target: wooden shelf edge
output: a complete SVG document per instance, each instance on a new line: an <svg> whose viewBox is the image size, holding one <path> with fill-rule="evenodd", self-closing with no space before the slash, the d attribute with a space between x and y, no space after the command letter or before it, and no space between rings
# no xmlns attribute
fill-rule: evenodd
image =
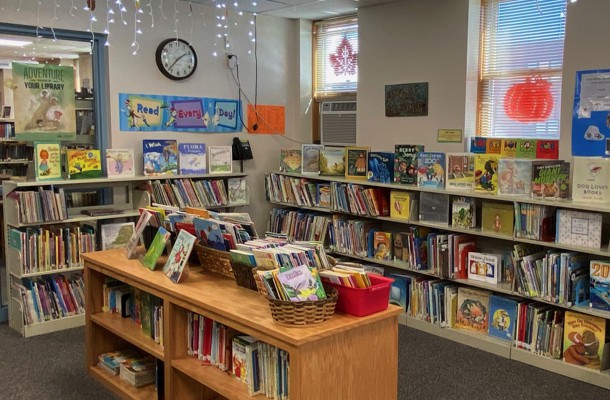
<svg viewBox="0 0 610 400"><path fill-rule="evenodd" d="M113 376L98 366L89 367L89 374L100 382L106 387L110 389L119 396L124 399L151 400L157 399L157 395L155 389L154 384L144 386L140 388L136 388L123 381L117 376Z"/></svg>

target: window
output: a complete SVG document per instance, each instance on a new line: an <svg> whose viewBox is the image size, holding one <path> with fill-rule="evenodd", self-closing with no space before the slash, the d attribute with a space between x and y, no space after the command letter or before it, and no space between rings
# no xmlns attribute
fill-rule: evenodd
<svg viewBox="0 0 610 400"><path fill-rule="evenodd" d="M479 100L477 130L481 136L514 137L536 137L559 138L559 132L562 70L565 27L566 0L482 0L479 84Z"/></svg>
<svg viewBox="0 0 610 400"><path fill-rule="evenodd" d="M314 97L318 99L338 94L355 93L357 89L358 71L357 59L358 55L358 26L356 16L351 17L321 21L314 23Z"/></svg>

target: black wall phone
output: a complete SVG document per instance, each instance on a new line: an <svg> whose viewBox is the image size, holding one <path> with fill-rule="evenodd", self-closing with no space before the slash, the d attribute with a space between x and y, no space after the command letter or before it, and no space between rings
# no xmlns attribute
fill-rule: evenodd
<svg viewBox="0 0 610 400"><path fill-rule="evenodd" d="M252 151L248 140L242 139L236 137L233 139L232 150L233 160L248 160L253 159Z"/></svg>

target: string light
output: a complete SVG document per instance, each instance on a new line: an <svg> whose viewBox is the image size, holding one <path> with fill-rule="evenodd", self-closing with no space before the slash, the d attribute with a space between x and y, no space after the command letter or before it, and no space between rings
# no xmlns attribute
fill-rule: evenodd
<svg viewBox="0 0 610 400"><path fill-rule="evenodd" d="M189 1L189 13L188 15L190 19L190 25L191 23L190 30L190 42L192 45L193 41L194 23L193 20L193 12L192 3L193 2Z"/></svg>
<svg viewBox="0 0 610 400"><path fill-rule="evenodd" d="M74 10L78 11L78 7L75 5L74 0L71 0L71 6L69 12L69 13L72 17L76 17L75 13L74 15Z"/></svg>
<svg viewBox="0 0 610 400"><path fill-rule="evenodd" d="M57 8L61 7L60 6L57 2L57 0L53 0L54 4L53 11L53 17L50 23L50 29L53 35L53 42L57 42L57 38L54 29L55 21L59 20L58 19L57 12Z"/></svg>
<svg viewBox="0 0 610 400"><path fill-rule="evenodd" d="M123 14L128 11L127 10L124 5L123 5L121 0L116 0L115 3L117 6L120 12L120 17L123 24L123 25L127 25L127 21L124 19L124 15Z"/></svg>
<svg viewBox="0 0 610 400"><path fill-rule="evenodd" d="M139 25L141 21L138 16L138 14L143 13L140 6L140 1L138 0L134 0L134 40L132 43L131 47L134 48L132 55L137 55L140 46L139 45L137 38L138 35L143 33L142 32L140 28Z"/></svg>
<svg viewBox="0 0 610 400"><path fill-rule="evenodd" d="M174 17L175 21L174 32L176 35L176 40L177 42L179 37L178 30L178 21L179 23L178 15L179 13L177 7L177 1L179 0L174 0Z"/></svg>
<svg viewBox="0 0 610 400"><path fill-rule="evenodd" d="M159 9L160 9L160 13L164 20L167 20L167 18L164 13L163 10L163 0L160 0Z"/></svg>
<svg viewBox="0 0 610 400"><path fill-rule="evenodd" d="M106 46L110 46L110 24L113 24L115 21L113 17L115 13L110 3L110 0L106 0L107 9L107 13L106 26L103 32L107 35L106 40L104 44Z"/></svg>
<svg viewBox="0 0 610 400"><path fill-rule="evenodd" d="M151 28L154 28L154 16L153 11L152 0L149 0L148 5L147 5L149 9L149 14L151 18Z"/></svg>
<svg viewBox="0 0 610 400"><path fill-rule="evenodd" d="M94 42L95 39L93 25L94 22L97 22L97 18L95 17L94 12L92 8L90 8L86 5L83 9L87 11L88 10L90 14L88 31L90 32L92 36L91 41L90 54L94 53L93 52Z"/></svg>

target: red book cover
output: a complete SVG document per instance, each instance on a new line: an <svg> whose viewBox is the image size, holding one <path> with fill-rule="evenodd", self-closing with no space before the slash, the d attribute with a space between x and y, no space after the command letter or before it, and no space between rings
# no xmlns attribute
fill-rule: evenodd
<svg viewBox="0 0 610 400"><path fill-rule="evenodd" d="M213 320L207 317L204 317L203 348L202 353L204 357L203 360L205 364L210 364L211 359L212 337Z"/></svg>
<svg viewBox="0 0 610 400"><path fill-rule="evenodd" d="M551 159L556 160L559 156L559 140L544 140L538 139L536 149L536 158L543 159Z"/></svg>
<svg viewBox="0 0 610 400"><path fill-rule="evenodd" d="M467 266L468 252L475 251L475 240L473 236L469 235L457 235L453 237L454 264L453 262L454 270L454 274L455 278L460 279L467 279L468 275Z"/></svg>
<svg viewBox="0 0 610 400"><path fill-rule="evenodd" d="M193 355L196 359L198 357L199 351L198 345L199 343L199 320L200 316L197 314L193 313L192 324L192 345Z"/></svg>
<svg viewBox="0 0 610 400"><path fill-rule="evenodd" d="M55 276L54 278L57 284L61 291L62 296L70 315L75 315L76 308L72 298L71 297L68 292L65 279L65 277L61 276Z"/></svg>

